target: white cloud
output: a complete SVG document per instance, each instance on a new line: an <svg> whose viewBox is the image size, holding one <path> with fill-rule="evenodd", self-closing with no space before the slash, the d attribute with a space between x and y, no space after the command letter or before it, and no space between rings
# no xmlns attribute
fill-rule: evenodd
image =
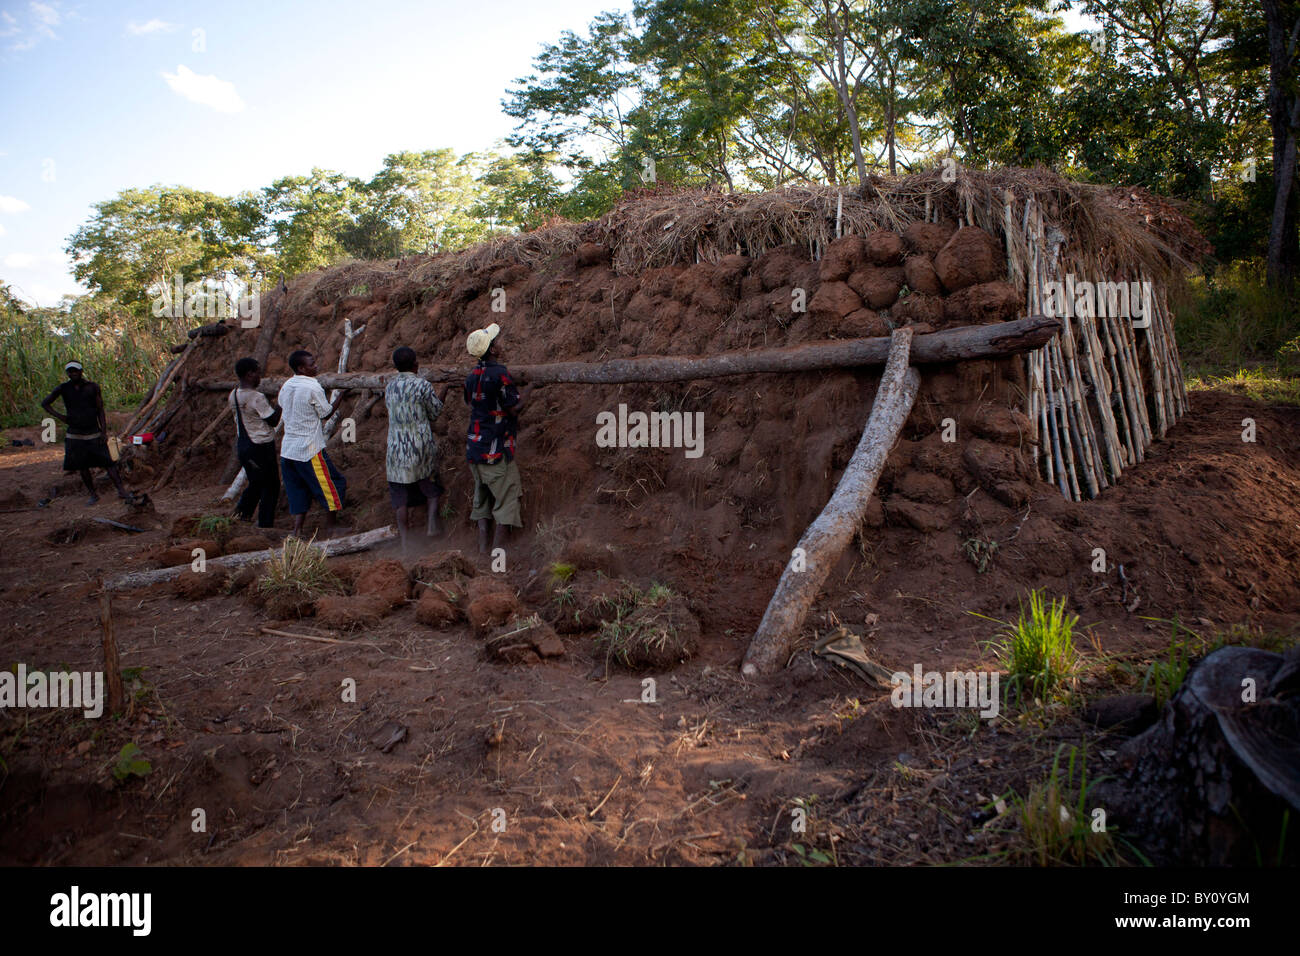
<svg viewBox="0 0 1300 956"><path fill-rule="evenodd" d="M0 223L0 237L2 237L6 234L6 230L4 226Z"/></svg>
<svg viewBox="0 0 1300 956"><path fill-rule="evenodd" d="M132 35L137 36L160 32L171 32L177 28L176 24L169 23L157 18L153 18L144 23L128 22L126 29Z"/></svg>
<svg viewBox="0 0 1300 956"><path fill-rule="evenodd" d="M32 1L28 5L28 19L31 23L25 30L17 18L7 12L0 13L0 37L13 37L18 38L6 48L12 52L22 52L34 48L42 38L54 40L58 38L54 28L68 19L76 19L76 15L66 16L60 8L60 2L46 3Z"/></svg>
<svg viewBox="0 0 1300 956"><path fill-rule="evenodd" d="M0 262L6 269L19 270L32 270L41 269L51 266L57 266L68 267L68 258L63 253L24 253L20 252L7 255Z"/></svg>
<svg viewBox="0 0 1300 956"><path fill-rule="evenodd" d="M61 21L61 15L59 11L52 6L44 3L35 2L31 2L29 6L34 17L41 25L49 27L57 26Z"/></svg>
<svg viewBox="0 0 1300 956"><path fill-rule="evenodd" d="M0 213L12 214L22 212L30 209L29 204L15 197L6 195L0 195Z"/></svg>
<svg viewBox="0 0 1300 956"><path fill-rule="evenodd" d="M234 113L244 111L245 105L232 83L220 79L214 75L202 75L196 74L183 65L178 65L176 74L165 73L161 74L173 91L193 102L208 106L220 112Z"/></svg>

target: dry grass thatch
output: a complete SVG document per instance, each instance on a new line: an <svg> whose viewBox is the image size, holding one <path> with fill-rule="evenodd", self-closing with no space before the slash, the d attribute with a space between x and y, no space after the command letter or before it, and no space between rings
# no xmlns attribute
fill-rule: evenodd
<svg viewBox="0 0 1300 956"><path fill-rule="evenodd" d="M349 261L300 278L294 284L285 307L296 310L329 305L359 288L386 290L390 298L414 301L446 291L458 278L517 263L533 266L574 253L580 244L593 241L607 247L616 273L635 274L649 268L716 260L733 253L755 256L789 243L806 245L815 257L838 234L866 234L879 229L901 232L914 221L952 221L979 226L1007 241L1011 261L1026 262L1028 251L1022 219L1030 206L1042 212L1047 225L1064 235L1066 261L1085 261L1109 274L1165 276L1206 256L1210 249L1189 220L1174 205L1141 189L1080 184L1046 169L1007 169L989 171L959 170L950 183L939 169L898 178L876 178L863 187L800 185L759 193L721 193L703 190L662 190L633 196L596 221L581 224L558 220L530 232L499 237L455 252L380 262Z"/></svg>

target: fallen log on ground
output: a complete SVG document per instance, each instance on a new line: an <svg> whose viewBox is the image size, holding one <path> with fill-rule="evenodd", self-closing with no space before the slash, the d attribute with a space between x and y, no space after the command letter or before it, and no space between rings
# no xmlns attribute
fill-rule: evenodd
<svg viewBox="0 0 1300 956"><path fill-rule="evenodd" d="M891 348L889 337L819 342L768 349L725 352L705 357L675 356L645 356L591 363L579 362L509 366L518 381L537 384L562 383L609 384L695 380L742 374L794 372L885 364ZM1004 357L1040 348L1062 329L1059 319L1036 316L1005 323L961 327L914 337L911 364L922 365ZM339 388L382 390L395 373L356 373L318 375L318 382L326 389ZM467 369L442 367L421 370L421 376L433 382L462 381ZM227 381L204 381L196 384L206 390L230 390L235 383ZM258 388L269 395L277 392L283 379L265 379Z"/></svg>
<svg viewBox="0 0 1300 956"><path fill-rule="evenodd" d="M747 676L775 673L784 666L805 619L831 569L859 529L887 458L914 404L920 385L920 374L908 365L912 331L905 328L894 331L888 360L864 432L827 505L801 537L795 554L786 568L747 651L741 671Z"/></svg>
<svg viewBox="0 0 1300 956"><path fill-rule="evenodd" d="M367 550L377 545L397 538L398 533L395 527L385 527L352 535L314 543L313 547L320 548L328 557ZM190 569L190 564L148 571L132 572L105 584L106 589L112 591L152 585L173 580ZM271 560L283 548L274 548L219 557L207 560L204 567L209 571L215 568L234 569Z"/></svg>

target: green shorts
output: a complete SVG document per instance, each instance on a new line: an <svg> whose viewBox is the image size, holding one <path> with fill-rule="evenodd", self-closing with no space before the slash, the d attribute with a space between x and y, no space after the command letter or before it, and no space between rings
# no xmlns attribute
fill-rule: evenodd
<svg viewBox="0 0 1300 956"><path fill-rule="evenodd" d="M517 527L522 527L520 503L522 488L519 470L515 462L502 460L492 464L468 463L474 479L474 495L470 521L476 521L491 517L499 524Z"/></svg>

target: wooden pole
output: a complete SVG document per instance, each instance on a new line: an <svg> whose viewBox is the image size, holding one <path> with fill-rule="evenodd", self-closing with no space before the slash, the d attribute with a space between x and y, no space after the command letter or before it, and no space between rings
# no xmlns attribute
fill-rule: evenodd
<svg viewBox="0 0 1300 956"><path fill-rule="evenodd" d="M344 340L337 366L338 374L346 373L353 338L364 332L366 326L353 330L350 319L344 319ZM327 444L339 422L339 414L337 410L324 425L324 434ZM332 405L342 390L342 389L334 389L327 398Z"/></svg>
<svg viewBox="0 0 1300 956"><path fill-rule="evenodd" d="M1135 419L1130 414L1130 399L1122 353L1113 333L1109 317L1098 317L1098 330L1102 337L1111 371L1119 412L1119 421L1124 427L1123 437L1127 454L1127 465L1132 466L1143 460L1141 436Z"/></svg>
<svg viewBox="0 0 1300 956"><path fill-rule="evenodd" d="M120 657L115 637L115 631L112 613L112 597L109 589L104 586L101 578L100 601L102 636L102 645L104 656L105 676L108 692L108 714L119 714L124 712L124 694L121 673Z"/></svg>
<svg viewBox="0 0 1300 956"><path fill-rule="evenodd" d="M221 423L231 417L231 411L223 401L219 412L194 441L183 450L182 454L187 457L193 453L215 430Z"/></svg>
<svg viewBox="0 0 1300 956"><path fill-rule="evenodd" d="M179 356L169 361L142 400L140 404L127 422L123 433L130 433L140 417L143 411L157 392L159 386L169 375L179 360Z"/></svg>
<svg viewBox="0 0 1300 956"><path fill-rule="evenodd" d="M323 551L327 557L363 551L398 537L398 531L392 527L385 527L344 537L329 539L312 545ZM114 591L157 584L173 580L190 569L190 564L148 571L132 572L107 583L105 591ZM213 568L234 569L271 560L282 548L277 548L224 556L207 560L205 573L210 573Z"/></svg>
<svg viewBox="0 0 1300 956"><path fill-rule="evenodd" d="M904 328L893 331L889 357L864 432L829 502L800 539L796 555L786 567L746 654L741 672L748 676L774 673L785 666L791 648L823 583L855 533L862 528L862 521L886 461L915 402L920 383L919 373L908 365L912 329Z"/></svg>
<svg viewBox="0 0 1300 956"><path fill-rule="evenodd" d="M367 397L359 398L354 405L350 416L355 422L359 421L370 412L370 411L383 397L383 393L373 393ZM327 444L336 438L334 434L327 436Z"/></svg>
<svg viewBox="0 0 1300 956"><path fill-rule="evenodd" d="M201 339L197 336L190 341L182 355L156 389L151 399L142 406L127 424L119 436L119 440L124 440L135 425L146 418L148 414L161 399L166 390L190 356Z"/></svg>
<svg viewBox="0 0 1300 956"><path fill-rule="evenodd" d="M524 383L620 384L625 383L685 381L737 375L813 371L835 368L869 367L885 364L890 351L890 338L879 337L802 344L777 348L731 351L705 357L675 356L646 356L593 363L573 362L511 367L512 376ZM967 360L1005 357L1038 348L1061 329L1059 320L1044 316L1034 316L1009 322L957 328L916 336L911 353L913 365L940 364ZM383 391L392 374L348 373L318 376L321 386ZM464 380L465 369L444 367L422 370L420 376L435 382ZM229 390L235 384L224 381L198 382L196 386L207 390ZM275 394L283 380L267 378L258 388L268 394Z"/></svg>

